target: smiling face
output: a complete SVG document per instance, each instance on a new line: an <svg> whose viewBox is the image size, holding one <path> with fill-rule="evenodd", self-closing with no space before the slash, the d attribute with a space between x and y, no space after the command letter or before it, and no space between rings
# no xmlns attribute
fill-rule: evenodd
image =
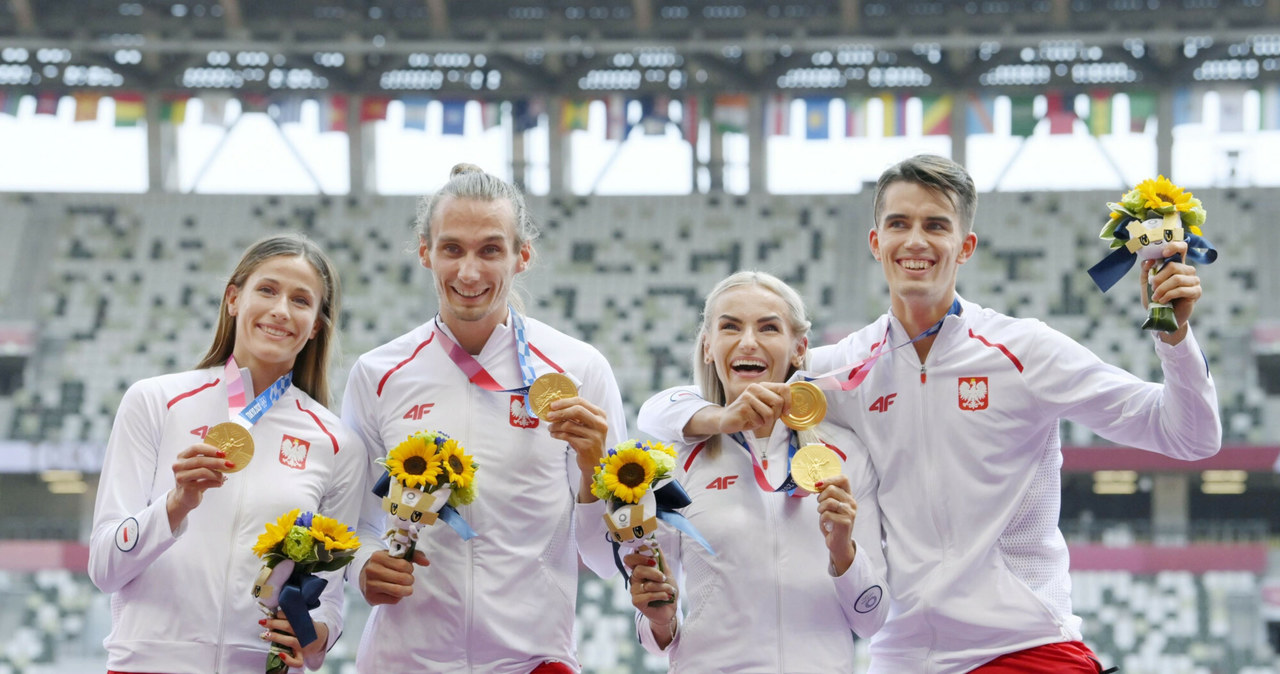
<svg viewBox="0 0 1280 674"><path fill-rule="evenodd" d="M229 314L235 319L235 343L233 355L238 365L248 367L253 377L255 390L260 390L293 368L296 358L308 341L315 337L320 327L319 312L324 296L324 286L315 268L302 256L282 255L265 259L248 277L243 286L229 285L226 290L226 300Z"/></svg>
<svg viewBox="0 0 1280 674"><path fill-rule="evenodd" d="M728 401L736 399L749 384L756 382L785 382L792 367L802 367L807 338L792 331L787 319L788 311L786 304L776 293L757 285L744 285L724 291L709 310L710 328L704 341L703 356L705 362L714 364Z"/></svg>
<svg viewBox="0 0 1280 674"><path fill-rule="evenodd" d="M876 225L869 234L869 244L875 259L881 263L890 289L892 305L896 315L902 318L924 314L944 315L954 298L958 268L972 256L976 246L976 235L964 229L955 208L946 195L912 181L898 181L888 186L883 193L883 203Z"/></svg>
<svg viewBox="0 0 1280 674"><path fill-rule="evenodd" d="M493 330L507 316L507 303L515 275L527 269L532 250L529 244L517 245L515 233L515 212L510 202L505 200L482 201L474 199L451 197L440 203L432 220L430 241L421 240L419 252L422 264L433 272L442 318L468 351L476 354Z"/></svg>

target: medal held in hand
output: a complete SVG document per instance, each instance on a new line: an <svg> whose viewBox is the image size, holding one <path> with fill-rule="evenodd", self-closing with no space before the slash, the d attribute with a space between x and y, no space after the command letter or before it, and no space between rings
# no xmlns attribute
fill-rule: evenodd
<svg viewBox="0 0 1280 674"><path fill-rule="evenodd" d="M826 397L818 386L808 381L798 381L790 384L791 406L788 412L781 417L781 421L788 427L794 430L807 430L817 425L825 416L827 409Z"/></svg>
<svg viewBox="0 0 1280 674"><path fill-rule="evenodd" d="M230 468L219 468L222 472L233 473L243 469L252 459L254 455L254 441L249 431L239 424L232 422L224 422L211 427L204 438L204 443L218 448L226 454L226 460L235 466Z"/></svg>
<svg viewBox="0 0 1280 674"><path fill-rule="evenodd" d="M809 444L798 449L791 463L791 477L798 487L810 493L818 493L817 483L841 474L841 462L837 454L825 445L817 444Z"/></svg>
<svg viewBox="0 0 1280 674"><path fill-rule="evenodd" d="M577 387L567 375L559 373L548 373L538 377L530 386L528 395L531 409L540 420L547 421L551 403L560 399L578 396Z"/></svg>

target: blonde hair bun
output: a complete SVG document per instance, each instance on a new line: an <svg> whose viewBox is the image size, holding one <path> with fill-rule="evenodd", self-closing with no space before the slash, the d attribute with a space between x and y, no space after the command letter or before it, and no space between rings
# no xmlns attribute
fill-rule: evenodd
<svg viewBox="0 0 1280 674"><path fill-rule="evenodd" d="M450 179L457 177L461 175L474 173L483 175L485 172L479 167L473 164L463 162L455 165L451 170Z"/></svg>

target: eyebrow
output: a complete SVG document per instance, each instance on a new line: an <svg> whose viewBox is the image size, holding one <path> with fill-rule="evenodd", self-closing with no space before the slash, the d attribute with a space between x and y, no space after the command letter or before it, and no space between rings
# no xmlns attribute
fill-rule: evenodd
<svg viewBox="0 0 1280 674"><path fill-rule="evenodd" d="M262 276L261 282L268 282L274 285L279 286L285 285L282 281L273 277ZM307 294L314 297L315 295L311 288L304 284L297 287Z"/></svg>
<svg viewBox="0 0 1280 674"><path fill-rule="evenodd" d="M780 322L782 321L781 317L777 315L771 315L765 316L757 320L757 323ZM739 323L743 323L743 320L735 316L728 314L721 314L718 318L718 320L728 320Z"/></svg>

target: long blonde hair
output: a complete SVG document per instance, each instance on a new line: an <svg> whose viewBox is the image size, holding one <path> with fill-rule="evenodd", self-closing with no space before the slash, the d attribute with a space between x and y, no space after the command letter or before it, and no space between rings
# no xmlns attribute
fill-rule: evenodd
<svg viewBox="0 0 1280 674"><path fill-rule="evenodd" d="M785 321L796 339L806 339L811 326L803 300L797 291L776 276L763 271L739 271L721 280L706 296L691 360L695 384L704 398L710 402L723 406L728 403L726 391L713 362L709 362L703 357L714 326L714 305L728 291L747 286L757 286L772 292L780 298L786 308ZM720 436L714 435L707 441L706 450L713 453L718 450ZM789 379L799 368L790 363L785 377ZM802 363L807 366L809 356L806 349Z"/></svg>
<svg viewBox="0 0 1280 674"><path fill-rule="evenodd" d="M303 257L313 268L322 282L323 292L318 313L320 328L314 338L306 342L296 359L293 369L293 384L324 406L328 406L329 396L328 367L336 317L340 309L340 285L338 275L331 261L316 243L301 234L280 234L261 239L248 248L233 271L224 289L214 338L209 350L197 366L198 369L223 365L235 350L236 317L230 315L226 288L235 287L241 289L256 269L267 260L281 256Z"/></svg>

